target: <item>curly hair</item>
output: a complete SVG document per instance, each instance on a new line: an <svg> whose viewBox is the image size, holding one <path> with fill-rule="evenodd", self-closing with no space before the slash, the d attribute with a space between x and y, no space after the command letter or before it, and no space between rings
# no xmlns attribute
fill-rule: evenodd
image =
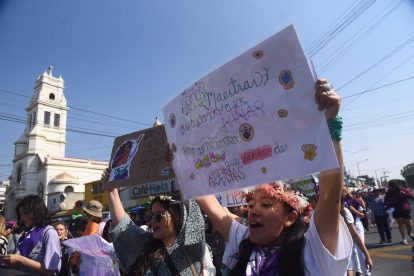
<svg viewBox="0 0 414 276"><path fill-rule="evenodd" d="M145 275L145 272L149 270L156 271L156 263L164 261L167 252L162 240L156 239L151 235L150 239L146 243L144 247L143 253L137 259L134 265L135 269L134 270L133 275ZM150 209L152 209L152 206L157 202L162 205L165 210L170 213L174 227L176 235L178 235L182 227L183 223L183 217L181 213L181 203L172 199L168 197L162 196L155 196L151 202Z"/></svg>
<svg viewBox="0 0 414 276"><path fill-rule="evenodd" d="M278 262L278 275L282 276L291 275L304 276L305 274L303 257L304 239L304 235L308 228L308 224L306 223L304 214L301 214L295 222L294 224L284 230L284 240L282 244L282 250ZM229 276L244 275L246 270L247 265L255 244L253 244L248 237L240 243L238 260L234 268L229 272ZM295 211L291 206L284 202L285 212L288 213Z"/></svg>
<svg viewBox="0 0 414 276"><path fill-rule="evenodd" d="M7 234L6 229L6 224L5 219L0 213L0 236L5 236L6 238Z"/></svg>
<svg viewBox="0 0 414 276"><path fill-rule="evenodd" d="M18 203L15 209L16 215L17 213L17 218L18 224L22 224L21 217L21 212L30 215L32 219L33 226L45 226L51 224L50 216L47 208L43 200L39 196L35 195L27 195Z"/></svg>

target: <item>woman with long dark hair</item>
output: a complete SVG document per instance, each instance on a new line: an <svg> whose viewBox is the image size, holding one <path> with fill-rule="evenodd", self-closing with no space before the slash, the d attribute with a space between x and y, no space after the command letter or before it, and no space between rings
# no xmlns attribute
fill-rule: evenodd
<svg viewBox="0 0 414 276"><path fill-rule="evenodd" d="M414 236L412 232L411 217L410 211L411 209L408 199L413 198L411 191L401 189L398 184L395 180L390 180L388 183L389 189L386 194L384 200L385 206L388 208L394 208L393 217L397 221L402 240L402 245L407 245L406 234L408 234L412 240L414 240Z"/></svg>
<svg viewBox="0 0 414 276"><path fill-rule="evenodd" d="M46 206L41 198L36 195L27 195L17 205L15 210L17 215L18 223L24 226L26 231L19 239L17 247L20 254L11 254L2 257L3 262L10 267L18 268L22 270L30 273L30 275L55 275L60 270L61 262L61 251L59 238L55 230L50 224L50 217Z"/></svg>
<svg viewBox="0 0 414 276"><path fill-rule="evenodd" d="M344 186L341 199L341 208L340 213L344 220L346 224L354 242L354 246L353 251L354 252L356 245L361 252L363 256L356 256L356 259L352 258L348 265L347 275L351 276L355 274L356 275L362 275L362 270L366 273L363 275L370 275L373 264L372 260L364 242L364 236L361 237L360 233L358 232L354 222L354 216L351 212L345 205L345 201L349 196L348 190ZM364 261L365 266L361 267L360 259Z"/></svg>
<svg viewBox="0 0 414 276"><path fill-rule="evenodd" d="M319 200L308 225L305 219L307 215L305 211L308 203L304 196L298 192L279 182L269 183L258 186L247 195L246 200L249 206L248 217L248 227L237 222L221 207L215 196L199 197L197 201L204 212L208 215L214 226L227 241L227 249L231 252L229 260L223 260L230 269L230 275L321 275L345 275L352 247L352 239L345 223L340 214L342 185L344 176L340 140L340 129L342 125L337 115L340 103L340 98L333 90L326 80L318 80L316 84L316 93L315 97L320 110L326 109L326 116L328 120L335 120L331 132L339 163L341 168L321 173L319 183Z"/></svg>
<svg viewBox="0 0 414 276"><path fill-rule="evenodd" d="M129 275L186 275L191 276L202 275L215 275L215 270L210 255L206 250L206 245L204 233L204 221L199 207L195 201L191 199L186 205L167 196L156 196L152 199L150 207L151 213L150 219L152 232L146 231L136 226L126 213L122 205L117 188L109 190L109 207L113 226L111 232L115 251L120 262L121 270ZM107 181L110 171L106 170L102 178L103 183Z"/></svg>

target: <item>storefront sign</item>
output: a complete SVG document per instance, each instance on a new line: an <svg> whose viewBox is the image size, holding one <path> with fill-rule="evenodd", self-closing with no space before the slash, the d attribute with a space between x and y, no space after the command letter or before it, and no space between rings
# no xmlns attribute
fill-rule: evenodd
<svg viewBox="0 0 414 276"><path fill-rule="evenodd" d="M169 180L164 180L156 182L152 182L150 183L133 186L131 189L131 198L138 198L153 195L166 193L171 192L174 190L175 184L175 179L171 179Z"/></svg>

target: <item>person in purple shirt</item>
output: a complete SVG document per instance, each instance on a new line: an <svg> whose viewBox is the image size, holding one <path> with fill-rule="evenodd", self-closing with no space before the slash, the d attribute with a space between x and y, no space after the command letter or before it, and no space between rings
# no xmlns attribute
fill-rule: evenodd
<svg viewBox="0 0 414 276"><path fill-rule="evenodd" d="M28 195L21 200L16 207L18 223L24 225L26 230L23 235L19 238L17 246L19 254L13 254L2 256L0 258L6 266L13 268L17 268L23 271L30 273L30 275L55 275L59 272L61 264L61 251L59 238L56 231L50 224L50 219L48 211L42 199L36 195Z"/></svg>

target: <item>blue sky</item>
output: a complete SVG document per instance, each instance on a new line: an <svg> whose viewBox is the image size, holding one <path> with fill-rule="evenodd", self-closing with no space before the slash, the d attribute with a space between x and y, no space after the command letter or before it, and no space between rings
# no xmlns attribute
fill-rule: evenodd
<svg viewBox="0 0 414 276"><path fill-rule="evenodd" d="M290 24L295 24L304 50L314 62L318 77L327 77L344 98L342 114L345 120L344 141L346 170L357 176L359 164L361 174L383 176L383 172L393 178L401 178L400 171L404 165L414 162L414 93L414 78L400 81L414 76L414 0L304 1L295 0L289 1L235 1L216 0L124 1L34 1L4 0L0 3L0 116L0 162L0 179L6 179L11 173L14 142L24 130L24 124L3 120L4 116L25 117L25 109L32 94L35 79L52 63L54 76L62 75L65 82L65 93L69 107L68 125L74 129L86 128L90 132L116 136L145 128L153 123L156 115L163 121L161 107L193 82ZM67 138L66 156L108 160L114 138L69 132ZM395 82L398 83L358 96L346 97ZM127 119L121 120L82 111L80 109Z"/></svg>

